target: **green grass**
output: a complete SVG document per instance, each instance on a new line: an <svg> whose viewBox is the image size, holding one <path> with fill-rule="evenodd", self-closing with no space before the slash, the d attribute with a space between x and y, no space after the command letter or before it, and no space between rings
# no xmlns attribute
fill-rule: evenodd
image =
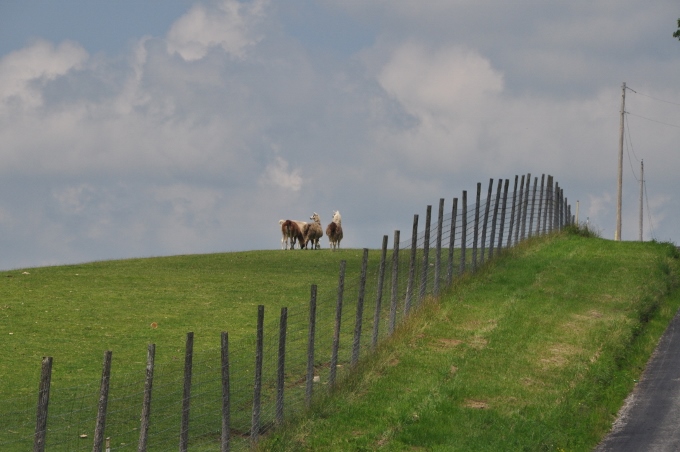
<svg viewBox="0 0 680 452"><path fill-rule="evenodd" d="M371 358L362 363L361 371L347 381L337 393L321 401L307 414L271 436L259 446L262 451L344 450L425 450L444 451L551 450L590 451L608 431L625 396L630 392L659 338L680 304L678 288L678 252L673 245L652 243L624 243L564 234L523 244L487 266L476 275L462 279L440 302L429 304Z"/></svg>
<svg viewBox="0 0 680 452"><path fill-rule="evenodd" d="M477 274L460 279L436 304L431 300L406 323L329 396L322 396L307 415L301 415L307 312L311 284L317 284L319 300L316 367L322 381L315 394L327 393L328 353L340 260L347 260L346 309L343 322L341 362L346 364L354 319L353 306L362 250L286 252L280 250L127 260L0 272L0 442L5 450L27 450L31 444L41 357L54 356L48 450L90 450L103 351L113 350L112 385L106 429L115 447L136 442L147 344L156 343L156 378L152 408L152 450L176 450L185 334L195 332L194 389L198 403L192 403L191 450L215 450L219 423L219 333L229 331L234 387L246 388L234 397L233 418L240 425L249 422L257 304L267 306L266 360L273 363L279 309L288 306L290 332L287 349L287 406L290 424L269 434L261 443L261 450L591 450L611 424L622 401L632 387L663 330L678 307L678 252L672 245L653 243L617 243L571 233L529 241L481 268ZM380 251L369 252L369 274L375 274ZM365 310L364 337L370 337L371 302ZM408 271L408 252L401 251L401 275ZM18 426L5 420L21 415L29 420ZM367 300L374 298L375 282L368 282ZM233 428L236 435L246 434L247 426Z"/></svg>

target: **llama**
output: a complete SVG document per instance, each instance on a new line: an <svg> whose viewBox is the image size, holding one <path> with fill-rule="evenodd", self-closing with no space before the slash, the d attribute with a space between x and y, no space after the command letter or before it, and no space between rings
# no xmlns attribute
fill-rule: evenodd
<svg viewBox="0 0 680 452"><path fill-rule="evenodd" d="M339 211L334 211L333 216L332 222L327 226L326 230L326 234L329 239L331 249L334 250L340 247L340 242L343 237L343 233L341 223L341 216Z"/></svg>
<svg viewBox="0 0 680 452"><path fill-rule="evenodd" d="M301 249L305 247L306 242L305 241L301 230L298 225L295 221L287 220L280 220L281 228L283 237L282 240L282 248L285 242L285 249L288 249L288 239L290 239L290 250L294 249L296 239L300 245Z"/></svg>
<svg viewBox="0 0 680 452"><path fill-rule="evenodd" d="M281 219L278 224L282 227L282 231L281 248L284 249L288 249L288 241L290 237L290 245L291 249L294 249L296 241L299 239L296 235L289 236L285 234L287 233L283 230L283 224L287 221L291 221L297 225L301 233L307 224L307 222L295 220L285 220Z"/></svg>
<svg viewBox="0 0 680 452"><path fill-rule="evenodd" d="M315 211L310 218L313 222L306 225L303 230L304 236L305 246L311 241L312 243L312 247L307 249L320 249L319 239L323 237L323 231L319 215Z"/></svg>

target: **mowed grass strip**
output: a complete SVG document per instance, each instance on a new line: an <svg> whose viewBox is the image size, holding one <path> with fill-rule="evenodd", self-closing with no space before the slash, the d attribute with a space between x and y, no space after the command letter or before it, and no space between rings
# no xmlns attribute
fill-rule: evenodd
<svg viewBox="0 0 680 452"><path fill-rule="evenodd" d="M259 447L262 451L345 450L399 450L485 451L508 450L591 450L609 429L626 395L631 391L655 345L680 304L678 286L678 250L671 244L619 242L563 234L530 241L504 254L475 275L464 278L438 302L429 303L370 359L361 364L360 371L333 395L319 402L307 415L268 437Z"/></svg>

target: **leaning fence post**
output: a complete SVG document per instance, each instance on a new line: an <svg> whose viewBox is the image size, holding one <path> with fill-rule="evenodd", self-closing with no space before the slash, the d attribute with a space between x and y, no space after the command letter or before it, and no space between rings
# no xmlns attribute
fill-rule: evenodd
<svg viewBox="0 0 680 452"><path fill-rule="evenodd" d="M467 232L467 191L462 191L462 207L461 230L461 248L460 267L459 274L462 275L465 273L466 261Z"/></svg>
<svg viewBox="0 0 680 452"><path fill-rule="evenodd" d="M221 332L221 355L222 405L222 417L221 440L221 452L228 452L230 449L231 404L230 393L230 368L229 357L228 334L227 332Z"/></svg>
<svg viewBox="0 0 680 452"><path fill-rule="evenodd" d="M338 360L342 314L342 310L346 261L342 260L340 263L339 279L337 293L334 333L329 374L329 385L331 389L335 386Z"/></svg>
<svg viewBox="0 0 680 452"><path fill-rule="evenodd" d="M371 346L371 350L375 350L378 341L381 310L385 271L386 258L388 241L388 236L384 235L383 237L382 250L377 285L376 303L374 315L373 332Z"/></svg>
<svg viewBox="0 0 680 452"><path fill-rule="evenodd" d="M491 234L490 240L489 255L490 260L493 256L494 248L496 233L496 229L498 217L498 211L501 191L502 183L502 179L499 179L497 184L496 197L495 195L494 209L492 221Z"/></svg>
<svg viewBox="0 0 680 452"><path fill-rule="evenodd" d="M355 366L358 362L360 351L360 344L362 329L363 317L364 299L366 280L368 256L368 249L364 247L363 252L362 267L361 271L358 297L353 343L353 347L350 366Z"/></svg>
<svg viewBox="0 0 680 452"><path fill-rule="evenodd" d="M36 426L35 430L33 452L44 452L45 446L47 427L48 410L50 389L51 374L53 361L53 357L43 357L37 407L36 420Z"/></svg>
<svg viewBox="0 0 680 452"><path fill-rule="evenodd" d="M400 237L400 230L394 230L394 240L392 262L391 296L389 327L389 335L391 336L396 328L396 323L398 296L399 255Z"/></svg>
<svg viewBox="0 0 680 452"><path fill-rule="evenodd" d="M455 247L456 217L457 217L457 211L458 197L453 199L449 240L448 261L447 276L447 286L450 287L453 281L454 255Z"/></svg>
<svg viewBox="0 0 680 452"><path fill-rule="evenodd" d="M278 354L277 379L276 415L275 418L276 425L280 425L283 423L284 415L284 398L285 376L285 355L286 345L287 323L287 307L282 307L280 315Z"/></svg>
<svg viewBox="0 0 680 452"><path fill-rule="evenodd" d="M306 388L305 399L305 403L308 408L311 404L313 392L314 374L315 337L316 317L317 291L317 285L312 285L311 290L309 316L308 346L307 357Z"/></svg>
<svg viewBox="0 0 680 452"><path fill-rule="evenodd" d="M524 186L525 176L522 174L521 179L519 195L519 199L517 201L517 208L515 230L514 235L515 233L514 244L517 245L520 239L519 234L521 227L521 220L523 217L522 211L523 205Z"/></svg>
<svg viewBox="0 0 680 452"><path fill-rule="evenodd" d="M413 288L415 277L416 260L417 242L418 216L415 213L413 222L412 237L409 270L409 274L406 292L405 307L405 315L408 315L410 311L412 303Z"/></svg>
<svg viewBox="0 0 680 452"><path fill-rule="evenodd" d="M475 210L475 215L473 233L473 246L472 269L475 273L477 269L477 260L478 240L479 232L480 210L481 187L481 183L477 183L476 201Z"/></svg>
<svg viewBox="0 0 680 452"><path fill-rule="evenodd" d="M437 233L436 244L435 267L434 283L433 292L434 296L437 297L439 296L440 288L440 276L441 256L442 238L443 216L444 202L444 198L441 198L439 202L438 220Z"/></svg>
<svg viewBox="0 0 680 452"><path fill-rule="evenodd" d="M421 274L421 280L418 301L418 305L421 305L425 297L426 293L427 282L429 267L429 246L430 238L431 216L431 205L428 205L426 211L426 222L424 234L423 253L423 262Z"/></svg>
<svg viewBox="0 0 680 452"><path fill-rule="evenodd" d="M184 381L182 405L182 411L180 437L180 444L179 446L180 452L185 452L188 450L189 428L189 422L191 395L192 366L193 352L193 332L188 332L186 339L184 377Z"/></svg>
<svg viewBox="0 0 680 452"><path fill-rule="evenodd" d="M505 179L504 185L503 200L500 227L498 237L498 244L497 249L500 254L503 248L502 246L504 234L505 217L506 213L507 205L507 199L509 184L509 179Z"/></svg>
<svg viewBox="0 0 680 452"><path fill-rule="evenodd" d="M110 383L110 375L111 367L112 351L105 351L104 356L100 389L100 393L98 405L98 410L94 436L93 452L101 452L103 447L107 408Z"/></svg>
<svg viewBox="0 0 680 452"><path fill-rule="evenodd" d="M481 252L481 264L484 264L486 246L487 228L488 221L493 187L493 179L490 179L487 197L486 201L484 217L482 227ZM491 241L493 242L493 238Z"/></svg>
<svg viewBox="0 0 680 452"><path fill-rule="evenodd" d="M154 364L155 356L155 344L148 344L146 372L142 411L141 415L140 432L140 436L138 446L138 452L145 452L147 448L149 423L150 419L153 381Z"/></svg>

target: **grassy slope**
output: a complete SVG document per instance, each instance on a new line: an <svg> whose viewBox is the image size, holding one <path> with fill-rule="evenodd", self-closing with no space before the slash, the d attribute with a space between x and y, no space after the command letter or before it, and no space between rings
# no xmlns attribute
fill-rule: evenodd
<svg viewBox="0 0 680 452"><path fill-rule="evenodd" d="M296 421L261 444L261 450L489 450L591 450L609 428L621 403L635 383L660 336L680 304L677 250L672 245L649 243L624 243L570 236L561 236L526 244L508 253L475 276L462 281L437 304L430 304L372 359L362 365L362 371L335 395L319 403L307 417Z"/></svg>
<svg viewBox="0 0 680 452"><path fill-rule="evenodd" d="M282 307L308 303L311 284L318 284L319 291L336 290L339 260L347 260L347 274L358 274L361 264L361 250L289 252L276 250L99 262L77 265L16 270L0 273L0 400L23 395L33 397L38 386L42 356L54 356L52 386L57 388L88 384L98 385L104 350L113 350L112 373L116 374L134 372L144 375L147 343L156 343L156 364L161 365L174 359L182 362L186 332L195 332L195 350L219 347L220 331L228 331L233 342L245 335L254 336L258 304L263 304L272 316ZM370 258L375 261L379 251L373 251Z"/></svg>

